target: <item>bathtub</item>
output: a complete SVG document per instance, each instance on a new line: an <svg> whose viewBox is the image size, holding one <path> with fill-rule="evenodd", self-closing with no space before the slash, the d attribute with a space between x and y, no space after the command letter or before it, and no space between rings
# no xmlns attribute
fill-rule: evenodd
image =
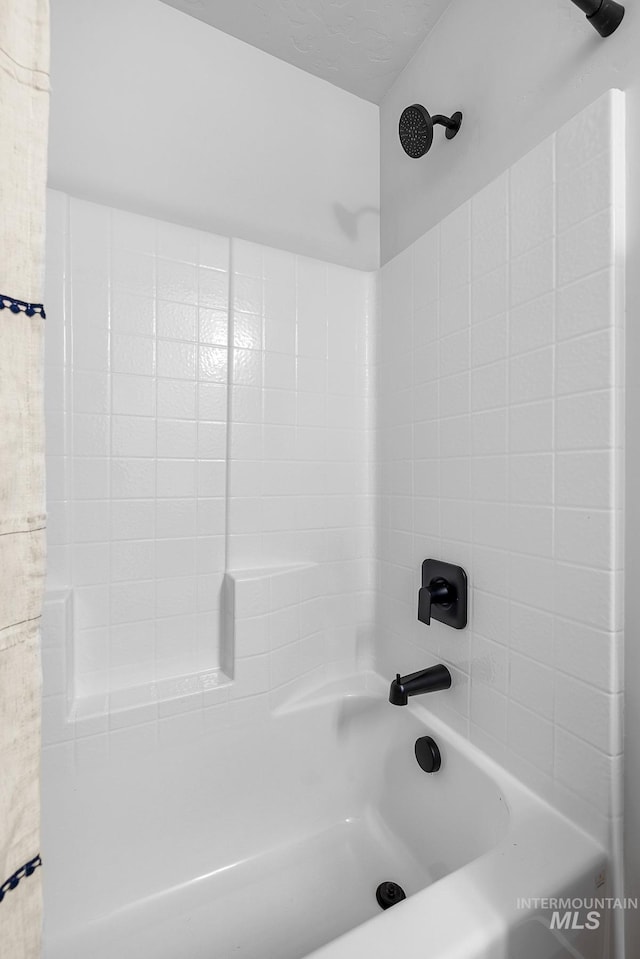
<svg viewBox="0 0 640 959"><path fill-rule="evenodd" d="M97 754L91 768L69 770L68 777L44 773L45 959L268 959L388 959L395 954L410 959L602 959L607 934L604 921L596 930L549 930L550 911L519 907L518 898L609 895L605 855L597 844L439 720L427 709L429 696L400 709L387 703L388 683L373 674L341 681L311 692L257 722L225 726L223 709L206 726L176 715L158 740L157 723L131 728L109 737L109 753ZM428 775L415 762L414 741L425 733L436 739L442 755L442 769ZM383 913L376 901L375 889L386 880L400 883L408 897Z"/></svg>

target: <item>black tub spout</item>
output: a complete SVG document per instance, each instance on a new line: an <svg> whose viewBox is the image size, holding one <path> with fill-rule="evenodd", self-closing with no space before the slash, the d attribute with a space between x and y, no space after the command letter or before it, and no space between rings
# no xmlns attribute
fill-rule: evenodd
<svg viewBox="0 0 640 959"><path fill-rule="evenodd" d="M390 687L389 702L395 705L402 706L407 705L410 696L451 688L451 673L443 663L432 667L401 677L399 673L392 682Z"/></svg>

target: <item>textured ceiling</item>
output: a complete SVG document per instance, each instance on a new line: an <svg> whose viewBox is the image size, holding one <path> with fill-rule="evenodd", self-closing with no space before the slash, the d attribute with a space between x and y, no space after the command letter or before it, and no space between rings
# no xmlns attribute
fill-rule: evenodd
<svg viewBox="0 0 640 959"><path fill-rule="evenodd" d="M446 7L450 0L164 0L162 1L248 43L370 101L379 102Z"/></svg>

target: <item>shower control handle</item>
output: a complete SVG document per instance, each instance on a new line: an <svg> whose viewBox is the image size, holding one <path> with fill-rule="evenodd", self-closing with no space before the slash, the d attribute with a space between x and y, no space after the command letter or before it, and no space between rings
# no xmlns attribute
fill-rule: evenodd
<svg viewBox="0 0 640 959"><path fill-rule="evenodd" d="M426 559L422 565L422 583L418 593L418 620L429 626L433 619L457 629L463 629L467 623L467 575L462 567L434 559Z"/></svg>
<svg viewBox="0 0 640 959"><path fill-rule="evenodd" d="M431 620L432 605L437 605L445 607L450 607L451 603L455 601L456 597L455 590L444 578L434 579L426 586L421 587L419 591L419 599L418 620L429 626Z"/></svg>

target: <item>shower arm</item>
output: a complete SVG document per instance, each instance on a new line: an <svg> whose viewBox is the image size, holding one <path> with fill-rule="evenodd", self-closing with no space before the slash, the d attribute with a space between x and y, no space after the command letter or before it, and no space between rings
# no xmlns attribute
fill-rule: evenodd
<svg viewBox="0 0 640 959"><path fill-rule="evenodd" d="M433 115L431 118L433 124L436 125L437 124L442 125L449 130L458 130L460 125L459 121L447 116L443 115Z"/></svg>

